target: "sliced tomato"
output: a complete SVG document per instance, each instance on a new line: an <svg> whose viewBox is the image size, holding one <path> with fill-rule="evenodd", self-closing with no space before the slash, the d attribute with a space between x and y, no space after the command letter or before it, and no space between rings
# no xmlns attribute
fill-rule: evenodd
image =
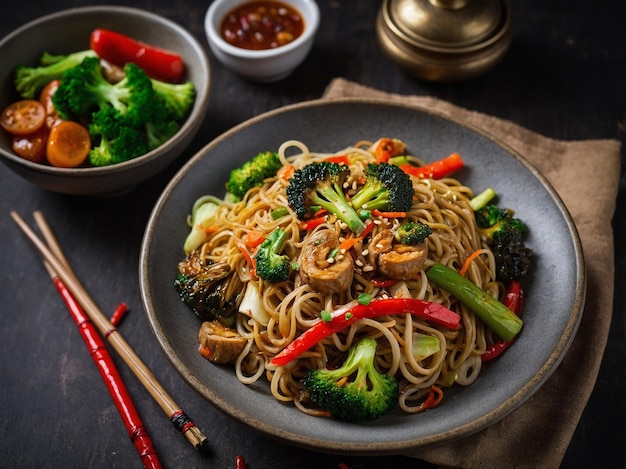
<svg viewBox="0 0 626 469"><path fill-rule="evenodd" d="M36 163L44 163L46 160L46 148L48 137L48 133L47 128L43 127L33 134L23 135L13 135L12 148L14 153L23 158Z"/></svg>
<svg viewBox="0 0 626 469"><path fill-rule="evenodd" d="M26 135L34 133L42 127L44 123L46 115L45 108L41 102L32 99L18 100L6 107L0 116L0 126L13 135Z"/></svg>
<svg viewBox="0 0 626 469"><path fill-rule="evenodd" d="M76 167L82 164L86 159L89 153L91 146L91 141L88 131L84 126L72 121L63 121L51 129L46 148L46 156L48 161L52 166L68 168Z"/></svg>

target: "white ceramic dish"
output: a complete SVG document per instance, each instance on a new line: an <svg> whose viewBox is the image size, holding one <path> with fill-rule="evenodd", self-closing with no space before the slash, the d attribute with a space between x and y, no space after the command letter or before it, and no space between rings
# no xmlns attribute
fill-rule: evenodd
<svg viewBox="0 0 626 469"><path fill-rule="evenodd" d="M280 0L284 3L291 5L301 13L304 21L304 30L301 36L290 43L276 48L263 50L248 50L231 45L220 36L220 24L227 13L243 3L249 2L251 0L215 0L210 4L205 17L205 30L210 48L217 59L226 66L247 79L260 82L272 82L280 80L291 74L295 68L303 62L311 49L320 20L319 8L314 0Z"/></svg>

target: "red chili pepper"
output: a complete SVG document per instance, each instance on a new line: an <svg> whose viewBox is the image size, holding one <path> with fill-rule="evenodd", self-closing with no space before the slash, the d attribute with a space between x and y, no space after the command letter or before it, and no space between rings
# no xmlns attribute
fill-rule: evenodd
<svg viewBox="0 0 626 469"><path fill-rule="evenodd" d="M438 386L432 385L429 393L425 401L421 405L419 410L423 411L436 406L440 403L443 398L443 390Z"/></svg>
<svg viewBox="0 0 626 469"><path fill-rule="evenodd" d="M126 303L122 302L117 306L112 315L110 319L110 321L113 326L117 326L121 321L128 311Z"/></svg>
<svg viewBox="0 0 626 469"><path fill-rule="evenodd" d="M102 58L115 65L122 67L129 62L133 62L145 71L151 77L163 81L175 83L181 81L186 70L181 56L171 51L138 41L130 37L107 29L97 28L92 31L90 38L90 47Z"/></svg>
<svg viewBox="0 0 626 469"><path fill-rule="evenodd" d="M517 315L521 317L524 307L524 295L519 281L515 280L511 280L508 285L502 303ZM500 339L489 346L481 356L482 361L485 362L495 359L511 345L513 341L507 341Z"/></svg>
<svg viewBox="0 0 626 469"><path fill-rule="evenodd" d="M455 152L445 158L420 167L407 164L400 165L400 168L404 170L407 174L420 178L425 178L440 179L450 175L464 166L464 162L459 154Z"/></svg>
<svg viewBox="0 0 626 469"><path fill-rule="evenodd" d="M279 366L285 365L305 352L323 339L342 330L362 318L371 318L395 314L409 313L450 329L456 329L460 321L459 315L440 304L411 298L390 298L373 301L367 305L357 304L338 309L331 314L332 319L326 322L321 320L304 332L271 360L272 364Z"/></svg>
<svg viewBox="0 0 626 469"><path fill-rule="evenodd" d="M340 164L349 165L350 161L348 155L337 155L326 158L325 161L333 163Z"/></svg>
<svg viewBox="0 0 626 469"><path fill-rule="evenodd" d="M238 469L247 469L247 465L245 460L243 456L241 455L237 455L235 459L235 468Z"/></svg>
<svg viewBox="0 0 626 469"><path fill-rule="evenodd" d="M374 286L380 288L384 288L389 287L397 283L400 280L394 279L372 279L371 282Z"/></svg>

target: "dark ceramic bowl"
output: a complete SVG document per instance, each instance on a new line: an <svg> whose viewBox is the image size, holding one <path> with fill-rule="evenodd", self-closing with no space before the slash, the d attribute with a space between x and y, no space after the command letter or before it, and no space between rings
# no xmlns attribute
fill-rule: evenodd
<svg viewBox="0 0 626 469"><path fill-rule="evenodd" d="M208 144L180 170L163 192L150 217L142 244L140 264L140 284L143 303L153 332L172 365L190 385L216 407L244 424L275 438L314 450L369 454L396 453L446 442L474 433L498 421L529 399L556 369L575 336L583 310L585 287L585 272L580 241L572 219L558 196L546 180L520 156L485 134L424 109L370 100L344 99L335 101L313 101L282 108L257 117L234 128ZM499 195L499 205L515 208L517 216L529 225L528 245L534 250L535 266L524 281L527 296L523 332L512 346L499 359L484 366L477 381L466 387L456 386L448 390L441 405L422 414L408 415L397 411L375 421L357 425L326 419L305 416L293 407L276 401L263 380L249 387L238 381L232 368L209 364L197 351L197 335L200 324L196 317L179 299L173 285L177 264L184 256L182 246L188 232L186 218L196 198L208 194L222 196L229 171L261 151L277 149L287 139L300 139L314 152L334 152L362 139L375 140L382 136L400 138L408 144L409 151L431 162L458 150L467 166L454 175L477 192L491 186Z"/></svg>
<svg viewBox="0 0 626 469"><path fill-rule="evenodd" d="M15 68L20 65L36 65L43 51L55 54L66 54L89 48L89 37L92 30L97 27L111 29L151 44L175 51L181 55L187 68L186 78L195 85L197 94L191 113L177 134L167 142L151 152L123 163L97 168L57 168L28 161L14 154L11 149L11 136L0 130L0 159L21 177L48 190L70 194L104 196L124 192L161 171L178 157L190 143L200 127L207 112L211 80L210 66L205 52L199 42L185 29L164 17L139 9L111 6L95 6L67 9L35 20L15 30L0 41L0 56L2 60L0 71L0 110L19 99L13 83Z"/></svg>

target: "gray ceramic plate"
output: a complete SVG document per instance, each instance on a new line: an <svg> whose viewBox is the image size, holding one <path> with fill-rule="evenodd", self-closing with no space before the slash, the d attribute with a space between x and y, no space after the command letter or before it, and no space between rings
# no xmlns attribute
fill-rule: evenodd
<svg viewBox="0 0 626 469"><path fill-rule="evenodd" d="M274 110L237 126L210 143L188 162L171 181L158 201L150 217L141 250L140 271L142 298L152 330L172 365L193 388L215 406L242 423L273 437L299 446L332 452L369 453L398 453L410 448L424 447L469 435L499 420L526 401L556 369L571 343L581 318L584 301L585 279L582 251L575 227L566 209L553 189L525 160L487 135L427 111L379 101L346 99L333 102L313 101ZM496 361L485 367L476 383L468 387L448 390L442 405L423 414L407 415L397 412L373 422L358 425L305 416L293 407L274 400L265 381L249 386L238 383L232 368L211 365L198 354L196 336L200 324L195 315L181 303L173 287L176 265L183 258L182 245L188 231L185 221L193 202L205 193L221 196L229 171L263 150L276 150L285 139L300 139L313 151L332 152L362 139L374 140L383 136L397 137L405 141L411 151L428 161L436 160L458 150L467 166L456 176L477 192L489 186L497 190L502 205L515 208L517 216L526 221L530 229L529 244L535 252L536 267L525 281L527 296L524 331L514 345Z"/></svg>

